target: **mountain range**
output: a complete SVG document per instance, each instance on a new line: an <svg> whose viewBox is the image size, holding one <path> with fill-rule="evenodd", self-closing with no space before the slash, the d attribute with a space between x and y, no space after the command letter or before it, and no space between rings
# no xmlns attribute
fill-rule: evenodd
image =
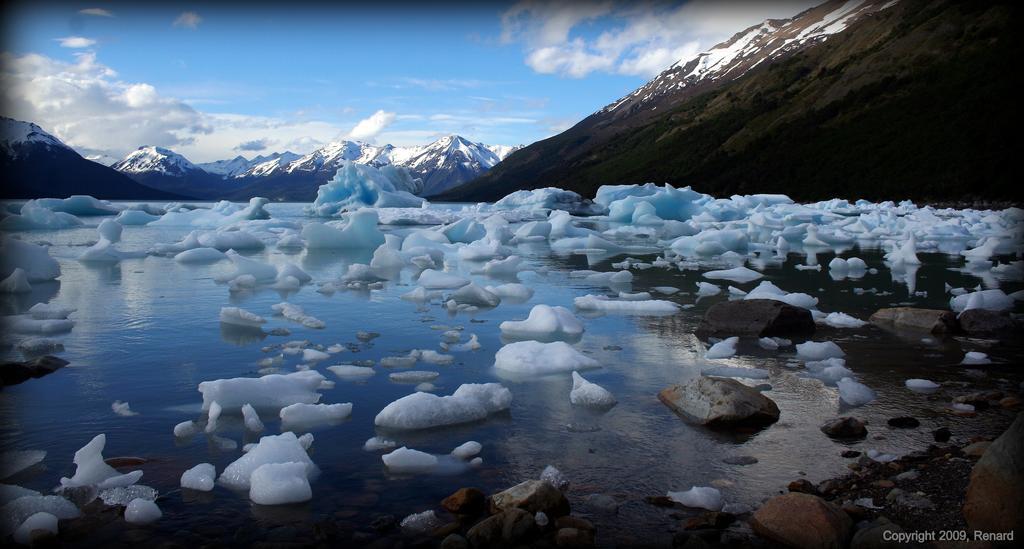
<svg viewBox="0 0 1024 549"><path fill-rule="evenodd" d="M443 200L486 201L499 199L513 190L555 186L592 196L600 185L653 182L688 186L720 197L738 193L785 193L798 200L848 198L925 200L1020 199L1015 158L1023 143L1016 113L1017 91L1006 71L1020 58L1019 6L1011 2L971 2L952 0L831 0L788 19L768 20L744 30L703 53L677 62L640 88L592 114L564 132L525 147L476 180L436 198Z"/></svg>
<svg viewBox="0 0 1024 549"><path fill-rule="evenodd" d="M34 124L0 116L0 170L6 182L0 188L0 199L18 199L48 197L65 197L77 194L90 194L110 199L175 200L183 198L179 195L147 187L110 168L84 158L57 138Z"/></svg>
<svg viewBox="0 0 1024 549"><path fill-rule="evenodd" d="M457 135L447 135L425 146L401 147L344 140L330 143L305 155L285 152L247 159L241 156L231 159L195 165L183 156L165 148L150 146L140 147L110 167L145 185L170 192L202 198L222 198L244 200L254 196L262 196L275 200L311 201L315 197L318 187L330 180L344 160L378 167L388 164L408 168L413 177L423 180L423 196L437 195L473 179L493 167L517 147L491 146L473 142Z"/></svg>

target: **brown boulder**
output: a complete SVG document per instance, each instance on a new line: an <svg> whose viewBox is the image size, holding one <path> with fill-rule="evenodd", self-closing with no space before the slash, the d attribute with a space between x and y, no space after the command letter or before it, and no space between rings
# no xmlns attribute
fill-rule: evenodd
<svg viewBox="0 0 1024 549"><path fill-rule="evenodd" d="M958 325L956 315L950 310L937 310L908 307L880 308L869 318L869 322L879 326L900 329L919 330L937 334L946 334L958 331Z"/></svg>
<svg viewBox="0 0 1024 549"><path fill-rule="evenodd" d="M969 309L961 313L958 318L960 329L972 336L1007 336L1017 330L1017 326L1008 315L984 309Z"/></svg>
<svg viewBox="0 0 1024 549"><path fill-rule="evenodd" d="M594 535L592 531L574 528L562 528L557 531L555 538L555 543L557 547L574 548L585 548L594 546Z"/></svg>
<svg viewBox="0 0 1024 549"><path fill-rule="evenodd" d="M570 504L563 493L546 481L536 480L529 480L491 496L491 508L493 513L515 508L523 509L532 514L543 512L550 518L554 519L569 514Z"/></svg>
<svg viewBox="0 0 1024 549"><path fill-rule="evenodd" d="M487 508L487 497L483 492L475 488L461 488L441 501L442 507L452 513L458 515L475 515L482 514Z"/></svg>
<svg viewBox="0 0 1024 549"><path fill-rule="evenodd" d="M820 430L828 436L834 438L846 439L853 438L862 438L866 436L867 432L865 425L861 420L851 417L840 417L830 420L821 426Z"/></svg>
<svg viewBox="0 0 1024 549"><path fill-rule="evenodd" d="M765 425L773 423L778 420L780 413L776 403L757 390L732 379L699 376L679 384L668 387L659 392L658 397L663 403L679 415L694 422L712 427L727 427L741 425Z"/></svg>
<svg viewBox="0 0 1024 549"><path fill-rule="evenodd" d="M817 496L800 493L790 493L770 499L755 512L750 521L752 528L758 535L779 543L794 547L806 549L837 549L845 546L850 537L853 522L841 509Z"/></svg>
<svg viewBox="0 0 1024 549"><path fill-rule="evenodd" d="M973 468L963 510L964 516L971 530L990 532L1024 531L1024 446L1024 413L1018 415L1012 425L990 445Z"/></svg>
<svg viewBox="0 0 1024 549"><path fill-rule="evenodd" d="M809 310L779 301L767 299L751 299L721 302L715 304L708 309L696 332L700 336L740 336L744 335L762 337L814 334L815 324Z"/></svg>
<svg viewBox="0 0 1024 549"><path fill-rule="evenodd" d="M467 539L473 547L514 547L529 541L539 533L533 514L518 508L511 508L490 516L469 529L466 535Z"/></svg>

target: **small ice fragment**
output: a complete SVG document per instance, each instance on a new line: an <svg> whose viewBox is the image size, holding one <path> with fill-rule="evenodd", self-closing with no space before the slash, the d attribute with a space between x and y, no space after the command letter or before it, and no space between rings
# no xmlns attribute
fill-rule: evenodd
<svg viewBox="0 0 1024 549"><path fill-rule="evenodd" d="M424 534L434 530L444 525L444 522L437 516L433 510L430 510L419 513L412 514L406 517L400 522L400 526L403 532L414 535L419 534Z"/></svg>
<svg viewBox="0 0 1024 549"><path fill-rule="evenodd" d="M128 417L133 416L139 415L139 413L131 410L128 402L123 402L118 400L111 404L111 407L114 413L120 416Z"/></svg>
<svg viewBox="0 0 1024 549"><path fill-rule="evenodd" d="M33 514L24 520L14 533L13 538L16 543L27 546L32 545L37 532L44 532L50 535L56 535L58 532L58 518L52 514L42 511Z"/></svg>
<svg viewBox="0 0 1024 549"><path fill-rule="evenodd" d="M427 371L404 371L389 374L389 379L392 381L402 383L417 383L431 381L440 376L439 372Z"/></svg>
<svg viewBox="0 0 1024 549"><path fill-rule="evenodd" d="M254 433L258 433L264 431L264 426L258 414L250 404L246 403L241 408L245 426L247 430Z"/></svg>
<svg viewBox="0 0 1024 549"><path fill-rule="evenodd" d="M180 484L182 488L206 492L213 489L216 475L216 471L214 465L207 463L201 463L183 472L181 477Z"/></svg>
<svg viewBox="0 0 1024 549"><path fill-rule="evenodd" d="M192 436L197 433L199 429L195 422L191 420L188 420L183 422L176 424L173 430L174 436L180 438L186 438Z"/></svg>
<svg viewBox="0 0 1024 549"><path fill-rule="evenodd" d="M830 358L840 358L846 355L841 348L833 342L829 341L820 342L810 341L796 345L797 355L804 360L820 361Z"/></svg>
<svg viewBox="0 0 1024 549"><path fill-rule="evenodd" d="M479 454L482 449L482 445L475 441L467 441L454 449L451 453L455 457L463 460L467 460Z"/></svg>
<svg viewBox="0 0 1024 549"><path fill-rule="evenodd" d="M588 407L605 409L610 408L616 405L617 401L613 395L606 389L598 385L588 381L575 371L572 373L573 387L570 393L570 403L574 405Z"/></svg>
<svg viewBox="0 0 1024 549"><path fill-rule="evenodd" d="M544 375L598 367L599 363L595 360L584 355L567 343L559 341L548 343L544 343L536 341L522 341L505 345L495 354L495 369L523 375Z"/></svg>
<svg viewBox="0 0 1024 549"><path fill-rule="evenodd" d="M148 499L136 498L129 503L126 508L124 513L125 521L131 524L146 524L154 522L162 517L162 512L154 501Z"/></svg>
<svg viewBox="0 0 1024 549"><path fill-rule="evenodd" d="M251 474L249 496L254 503L262 505L278 505L304 502L312 499L312 493L307 474L307 464L303 462L284 462L280 463L266 463L256 468Z"/></svg>
<svg viewBox="0 0 1024 549"><path fill-rule="evenodd" d="M518 321L503 321L499 327L503 335L523 339L530 338L559 339L563 338L574 339L579 337L584 331L583 324L565 307L539 304L532 308L526 320Z"/></svg>
<svg viewBox="0 0 1024 549"><path fill-rule="evenodd" d="M936 391L940 386L939 384L929 380L916 378L914 379L907 379L905 382L905 386L912 391L922 393L931 393Z"/></svg>
<svg viewBox="0 0 1024 549"><path fill-rule="evenodd" d="M734 356L736 352L736 348L739 338L735 336L733 336L718 342L711 346L705 353L704 358L709 359L717 359L728 358Z"/></svg>
<svg viewBox="0 0 1024 549"><path fill-rule="evenodd" d="M872 401L876 398L875 392L866 386L849 377L843 377L837 384L841 401L850 406L860 406L868 403Z"/></svg>
<svg viewBox="0 0 1024 549"><path fill-rule="evenodd" d="M986 353L980 352L967 352L961 363L964 365L977 365L990 364L991 360Z"/></svg>
<svg viewBox="0 0 1024 549"><path fill-rule="evenodd" d="M348 418L351 414L353 407L353 403L325 404L316 404L296 403L281 409L280 418L284 424L295 424L306 425L329 422L336 422Z"/></svg>
<svg viewBox="0 0 1024 549"><path fill-rule="evenodd" d="M717 511L721 509L723 505L723 499L720 491L717 488L694 486L690 490L674 492L670 491L666 494L670 499L687 507L706 509L712 511Z"/></svg>
<svg viewBox="0 0 1024 549"><path fill-rule="evenodd" d="M367 440L364 444L363 449L366 451L376 451L395 448L397 444L395 441L376 436Z"/></svg>
<svg viewBox="0 0 1024 549"><path fill-rule="evenodd" d="M387 467L389 471L396 473L413 474L429 472L433 470L437 465L438 461L437 457L427 453L412 449L403 446L387 454L381 456L384 463Z"/></svg>

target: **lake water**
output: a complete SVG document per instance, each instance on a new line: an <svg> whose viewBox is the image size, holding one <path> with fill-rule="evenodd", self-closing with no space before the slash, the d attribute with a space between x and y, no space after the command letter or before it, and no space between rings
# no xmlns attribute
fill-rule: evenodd
<svg viewBox="0 0 1024 549"><path fill-rule="evenodd" d="M836 341L847 353L847 366L879 394L875 402L851 411L871 424L868 440L846 444L828 439L817 428L825 420L851 410L840 405L836 389L800 375L793 348L769 351L743 340L736 356L719 363L770 370L769 390L782 412L779 422L754 434L726 434L685 423L656 399L658 390L699 372L700 342L692 335L706 309L728 295L696 299L700 271L654 268L635 272L632 284L617 289L638 292L657 286L677 286L682 292L663 298L692 307L670 316L581 315L587 332L575 346L603 366L583 374L616 395L619 405L602 414L570 406L568 374L528 380L503 379L493 368L494 354L503 344L498 325L504 320L525 318L533 304L573 306L573 297L609 291L567 276L574 269L611 270L618 257L554 254L546 243L522 244L517 249L535 271L519 278L537 292L526 304L504 303L492 310L451 314L437 301L423 306L398 297L416 287L411 269L379 290L319 294L314 283L290 294L268 289L233 294L214 278L233 269L228 261L191 267L156 255L103 266L84 265L73 258L96 239L97 218L86 218L87 228L21 233L24 240L49 242L63 272L59 283L37 284L30 296L3 297L4 314L22 312L38 301L76 308L74 330L62 338L68 368L0 391L0 448L46 450L45 462L6 482L47 492L74 472L71 455L98 433L107 433L106 457L139 456L150 460L140 483L159 489L164 518L145 530L157 539L248 543L284 527L304 532L310 524L328 519L359 531L378 514L404 515L429 509L460 486L476 486L491 492L537 476L546 465L556 465L572 482L569 494L575 512L593 519L604 542L629 535L668 542L674 519L642 498L716 483L729 503L756 504L802 474L814 482L845 472L848 461L839 455L846 447L904 453L929 443L932 429L947 424L956 435L967 434L978 418L962 418L938 411L957 392L949 385L936 395L915 394L903 386L904 379L920 377L940 382L979 382L958 365L966 350L986 351L997 364L985 367L989 379L1020 383L1021 347L1013 342L937 338L887 332L870 326L853 330L820 327L813 339ZM478 335L481 350L457 353L453 366L418 365L415 369L438 370L437 394L449 394L461 384L500 381L514 393L511 410L478 423L389 436L401 445L441 455L469 439L481 442L483 465L452 475L389 475L378 453L363 451L363 442L376 434L373 418L385 405L413 391L414 385L390 382L385 368L361 383L338 379L335 388L322 391L322 403L354 403L351 419L315 430L310 456L322 471L313 484L313 501L300 505L264 508L222 487L201 496L178 490L180 473L201 462L212 462L219 472L242 454L241 449L223 451L203 433L183 442L171 435L174 424L202 417L200 381L256 375L264 346L304 339L316 344L351 344L351 349L315 366L330 380L327 364L400 355L414 349L437 349L444 325ZM826 271L796 270L804 255L793 253L785 264L764 264L765 278L788 291L815 295L822 311L841 311L864 320L878 308L900 304L947 309L945 286L974 287L980 278L952 269L962 262L942 254L922 253L914 295L883 266L880 250L860 249L855 253L879 272L856 280L833 281ZM352 262L367 263L371 252L284 252L271 247L250 256L274 264L294 262L320 282L337 279ZM265 328L286 327L291 336L241 337L220 327L218 311L233 304L269 318ZM139 250L181 239L189 228L126 227L119 249ZM271 305L287 300L327 323L317 331L272 315ZM126 524L116 520L78 541L83 546L125 541ZM257 439L245 434L240 421L224 418L217 434L243 444ZM609 494L622 504L615 515L586 507L588 494ZM300 204L272 204L267 208L275 218L305 221ZM920 429L889 430L886 418L910 414L923 420ZM110 410L114 400L128 401L138 416L121 417ZM723 457L753 455L759 463L743 466L725 464ZM1021 283L988 278L987 285L999 284L1007 293L1021 289ZM280 432L278 418L264 417L268 434ZM359 330L382 334L368 343L355 339ZM480 264L460 263L456 270L467 276ZM855 294L854 288L874 288L889 295ZM287 356L282 371L291 372L300 359ZM23 359L9 345L3 358ZM816 258L824 266L834 255L830 251ZM474 280L494 285L494 280L471 274ZM753 284L719 283L750 289Z"/></svg>

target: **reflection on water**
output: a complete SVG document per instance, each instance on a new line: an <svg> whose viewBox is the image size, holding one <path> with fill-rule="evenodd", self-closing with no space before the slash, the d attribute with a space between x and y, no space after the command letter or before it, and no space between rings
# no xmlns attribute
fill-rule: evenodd
<svg viewBox="0 0 1024 549"><path fill-rule="evenodd" d="M737 355L718 364L769 370L768 390L783 412L779 422L764 430L739 434L711 431L684 423L655 398L660 389L699 373L704 345L692 334L705 310L728 294L696 299L700 271L653 269L634 271L634 282L610 290L567 276L574 269L609 271L622 255L552 253L545 243L522 244L518 251L536 271L518 278L537 292L524 304L507 299L495 309L455 315L438 304L416 304L398 298L414 287L413 273L404 269L378 290L342 291L325 296L309 285L292 294L265 288L233 293L215 279L232 270L229 262L187 266L166 258L129 259L113 266L86 266L72 259L95 236L94 227L26 234L27 241L50 241L64 273L59 283L34 285L32 294L0 298L3 314L21 313L39 301L77 308L75 329L62 339L69 368L0 392L0 447L8 449L43 449L49 452L44 466L20 476L14 482L46 492L73 471L72 454L97 433L107 432L106 456L135 455L151 458L142 482L167 494L157 531L215 530L244 539L275 525L318 520L341 511L359 521L384 511L400 516L429 508L460 486L474 485L490 491L537 476L546 464L556 464L572 481L570 498L585 513L584 495L610 494L622 504L618 515L595 518L606 532L667 532L664 513L643 503L643 497L718 482L727 501L754 504L803 473L814 482L844 472L846 462L838 454L847 447L902 452L929 442L931 428L972 421L938 413L936 404L955 393L921 395L905 390L903 380L916 377L957 383L971 380L957 364L966 350L983 350L1002 363L1021 360L1019 345L888 332L873 327L851 330L821 328L814 338L835 340L847 353L847 366L878 394L878 401L852 412L869 422L872 437L840 445L817 431L822 421L845 412L834 388L802 376L792 348L768 351L742 340ZM438 394L449 394L462 383L497 381L492 357L505 341L498 328L500 321L525 319L534 303L572 307L574 296L647 291L658 286L675 286L682 292L658 298L693 306L669 317L580 315L587 329L575 346L603 366L585 376L610 390L620 403L605 414L569 405L570 376L502 380L515 395L511 410L476 423L413 433L378 433L372 419L386 404L412 391L413 385L390 383L385 370L360 382L337 379L324 368L333 363L376 360L418 349L437 349L443 330L462 327L464 338L476 333L483 347L479 351L458 353L452 366L418 365L441 374L434 382ZM323 392L322 403L354 402L351 420L315 427L311 456L321 469L310 504L282 507L251 506L246 497L218 488L210 495L177 490L181 471L205 461L221 469L240 455L242 444L255 441L237 419L225 415L215 436L237 442L237 449L223 450L223 441L204 434L177 441L170 430L182 420L201 419L199 381L256 374L262 346L302 339L327 346L340 342L347 350L315 366L337 385ZM781 289L818 296L820 309L866 318L877 308L907 303L927 307L948 307L945 286L965 287L1002 285L1009 293L1022 287L958 265L941 254L919 253L924 265L893 274L877 249L855 248L853 252L878 272L836 280L827 272L832 250L792 251L786 264L768 252L749 262ZM363 441L378 434L423 451L443 455L469 439L482 443L483 466L444 476L390 475L375 452L364 452ZM368 263L372 252L268 250L246 255L275 264L295 262L320 282L337 281L352 263ZM121 248L135 251L182 238L188 229L128 227ZM263 330L223 325L217 320L221 306L238 305L269 319ZM315 331L273 315L271 305L286 299L327 324ZM888 430L884 420L899 414L921 418L920 430ZM300 205L272 204L275 217L299 219ZM114 400L128 401L139 416L119 417L109 409ZM755 456L759 462L744 466L725 464L724 457ZM992 377L1020 378L1020 372L996 365ZM354 336L359 329L382 334L370 343ZM277 417L262 417L270 434L281 429ZM513 280L472 275L482 286ZM292 331L287 338L266 335L274 326ZM281 370L291 372L301 359L287 356ZM750 290L756 283L719 283ZM822 270L797 270L797 265L822 265ZM479 264L458 266L467 277ZM12 347L5 358L20 358Z"/></svg>

